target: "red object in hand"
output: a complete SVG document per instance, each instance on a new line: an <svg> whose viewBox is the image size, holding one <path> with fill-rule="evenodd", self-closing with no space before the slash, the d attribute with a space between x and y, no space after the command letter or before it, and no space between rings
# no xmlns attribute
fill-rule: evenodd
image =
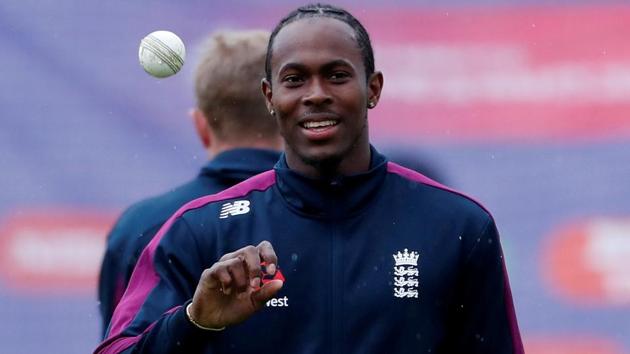
<svg viewBox="0 0 630 354"><path fill-rule="evenodd" d="M265 284L273 280L280 280L284 282L285 278L281 272L278 266L276 266L276 271L273 276L266 273L266 267L267 263L262 261L261 266L263 267L261 280L262 284Z"/></svg>

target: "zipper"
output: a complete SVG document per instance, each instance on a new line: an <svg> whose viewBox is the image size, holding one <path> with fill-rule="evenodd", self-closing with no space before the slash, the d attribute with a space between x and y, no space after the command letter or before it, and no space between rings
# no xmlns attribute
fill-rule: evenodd
<svg viewBox="0 0 630 354"><path fill-rule="evenodd" d="M343 290L343 283L342 252L342 242L339 238L338 226L337 226L334 220L331 224L331 246L332 268L331 280L332 288L331 294L332 316L332 323L331 327L332 331L332 354L339 354L343 353L343 318L342 314Z"/></svg>

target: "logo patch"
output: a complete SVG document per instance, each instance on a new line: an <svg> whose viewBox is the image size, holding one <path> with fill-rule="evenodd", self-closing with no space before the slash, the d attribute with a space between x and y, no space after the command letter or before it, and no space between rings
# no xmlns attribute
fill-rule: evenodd
<svg viewBox="0 0 630 354"><path fill-rule="evenodd" d="M418 278L419 274L417 264L419 253L414 251L410 252L405 248L402 253L399 251L393 255L395 263L394 268L394 296L400 298L418 298L418 289L419 283Z"/></svg>
<svg viewBox="0 0 630 354"><path fill-rule="evenodd" d="M250 207L250 201L246 200L239 200L232 203L227 203L223 204L221 210L219 218L222 219L227 218L230 216L240 215L248 213L250 210L249 205Z"/></svg>

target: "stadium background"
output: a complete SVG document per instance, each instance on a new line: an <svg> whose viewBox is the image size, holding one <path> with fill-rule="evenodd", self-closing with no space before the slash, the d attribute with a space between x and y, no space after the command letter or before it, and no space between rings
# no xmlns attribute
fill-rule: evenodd
<svg viewBox="0 0 630 354"><path fill-rule="evenodd" d="M470 0L400 1L336 2L353 11L365 23L373 38L377 65L385 74L384 98L371 115L371 134L377 147L387 151L400 151L426 158L449 184L482 200L494 213L502 235L518 317L528 354L630 354L630 26L630 4L620 1L474 1ZM236 1L230 2L192 1L4 1L0 5L0 341L3 353L87 353L97 344L99 331L95 285L106 233L117 215L131 202L163 191L193 176L205 158L186 113L193 103L192 74L196 47L208 32L221 28L272 28L276 21L299 3L291 1ZM188 60L181 74L160 81L145 74L137 63L137 47L142 36L160 28L177 32L187 44Z"/></svg>

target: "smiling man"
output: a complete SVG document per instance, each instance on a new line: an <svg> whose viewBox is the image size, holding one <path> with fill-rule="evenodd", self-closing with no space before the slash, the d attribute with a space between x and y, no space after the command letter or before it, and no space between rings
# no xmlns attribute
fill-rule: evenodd
<svg viewBox="0 0 630 354"><path fill-rule="evenodd" d="M289 26L285 24L276 31L273 44L269 46L266 67L267 76L263 83L263 89L270 109L277 118L289 152L285 155L289 167L311 177L333 177L337 175L348 175L369 170L370 152L367 118L367 108L376 106L383 83L383 74L374 71L373 58L365 64L353 27L333 17L318 16L298 21L290 22L290 30L279 30ZM366 50L373 56L366 33L364 37ZM335 42L327 39L336 38Z"/></svg>
<svg viewBox="0 0 630 354"><path fill-rule="evenodd" d="M406 168L393 164L369 145L367 111L378 103L384 78L375 68L369 36L361 24L345 10L320 4L299 8L280 21L270 37L262 89L270 112L277 119L287 150L274 169L218 194L190 202L173 215L143 251L128 288L112 319L109 336L96 353L257 353L268 351L279 353L523 353L498 234L492 216L477 202Z"/></svg>

